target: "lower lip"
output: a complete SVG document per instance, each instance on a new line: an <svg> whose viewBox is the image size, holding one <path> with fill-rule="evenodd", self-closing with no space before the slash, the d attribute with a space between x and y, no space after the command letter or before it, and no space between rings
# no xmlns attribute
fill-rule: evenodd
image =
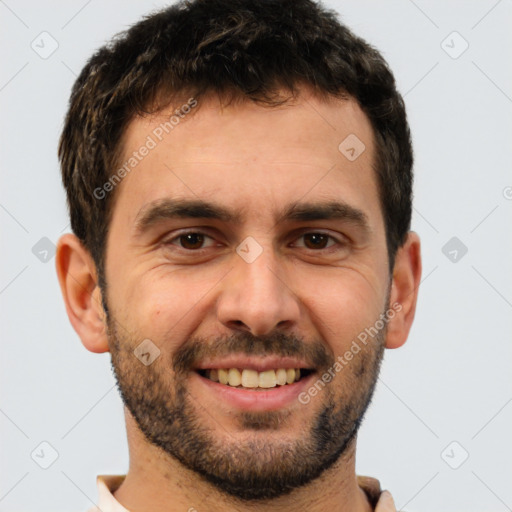
<svg viewBox="0 0 512 512"><path fill-rule="evenodd" d="M237 388L217 382L202 376L196 372L193 373L203 387L224 403L231 407L249 411L265 411L281 409L295 403L300 403L298 397L304 390L308 388L315 375L314 372L294 383L281 386L276 386L265 391Z"/></svg>

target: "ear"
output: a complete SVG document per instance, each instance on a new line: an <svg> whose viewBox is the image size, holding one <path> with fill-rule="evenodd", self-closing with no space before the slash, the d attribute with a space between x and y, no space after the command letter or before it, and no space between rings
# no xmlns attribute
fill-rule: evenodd
<svg viewBox="0 0 512 512"><path fill-rule="evenodd" d="M60 286L69 319L74 329L80 337L83 344L89 351L96 353L109 352L108 340L106 328L106 317L101 300L101 291L97 283L97 271L91 255L74 234L65 234L58 241L56 252L56 268Z"/></svg>
<svg viewBox="0 0 512 512"><path fill-rule="evenodd" d="M422 269L419 237L415 232L410 231L407 236L406 242L397 251L391 284L390 301L389 307L394 309L396 313L394 317L389 319L387 327L386 342L386 348L397 348L403 345L407 339L415 314L418 292L421 276Z"/></svg>

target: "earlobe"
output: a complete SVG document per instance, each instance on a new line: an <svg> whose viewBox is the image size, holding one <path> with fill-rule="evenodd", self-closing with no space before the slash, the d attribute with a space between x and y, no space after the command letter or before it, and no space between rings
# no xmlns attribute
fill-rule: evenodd
<svg viewBox="0 0 512 512"><path fill-rule="evenodd" d="M391 287L390 300L389 307L395 309L395 314L388 322L386 338L386 348L397 348L403 345L407 339L414 318L422 270L420 244L419 236L415 232L410 231L407 236L406 242L398 250L396 255Z"/></svg>
<svg viewBox="0 0 512 512"><path fill-rule="evenodd" d="M97 277L96 268L90 254L74 234L65 234L59 239L56 252L56 269L61 290L70 322L81 339L84 346L92 352L101 353L109 350L105 316L101 300L101 291L97 283Z"/></svg>

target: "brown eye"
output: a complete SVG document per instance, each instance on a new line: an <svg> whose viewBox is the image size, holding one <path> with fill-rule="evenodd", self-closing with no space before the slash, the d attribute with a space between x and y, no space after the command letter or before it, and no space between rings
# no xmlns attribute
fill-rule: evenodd
<svg viewBox="0 0 512 512"><path fill-rule="evenodd" d="M201 248L201 247L204 242L204 235L197 233L187 233L178 237L179 242L183 248L192 250Z"/></svg>
<svg viewBox="0 0 512 512"><path fill-rule="evenodd" d="M190 230L191 231L183 231L175 236L163 242L164 246L173 250L181 251L183 253L190 253L195 252L199 254L212 248L216 247L216 242L214 238L202 232Z"/></svg>
<svg viewBox="0 0 512 512"><path fill-rule="evenodd" d="M328 249L334 245L338 244L340 246L344 245L333 237L324 233L311 232L302 234L299 238L304 240L302 247L309 249L315 250ZM330 239L332 244L327 245L329 242Z"/></svg>
<svg viewBox="0 0 512 512"><path fill-rule="evenodd" d="M322 249L326 248L330 236L320 233L310 233L303 235L303 237L305 242L305 246L310 249Z"/></svg>

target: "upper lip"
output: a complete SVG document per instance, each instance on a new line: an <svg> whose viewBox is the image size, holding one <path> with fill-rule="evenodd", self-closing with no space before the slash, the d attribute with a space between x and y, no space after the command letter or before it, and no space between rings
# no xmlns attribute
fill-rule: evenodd
<svg viewBox="0 0 512 512"><path fill-rule="evenodd" d="M268 370L281 368L288 369L294 368L313 369L305 362L294 357L264 356L261 357L255 356L231 355L226 357L214 360L205 361L196 366L195 370L212 369L227 369L231 368L252 369L256 371L261 372Z"/></svg>

